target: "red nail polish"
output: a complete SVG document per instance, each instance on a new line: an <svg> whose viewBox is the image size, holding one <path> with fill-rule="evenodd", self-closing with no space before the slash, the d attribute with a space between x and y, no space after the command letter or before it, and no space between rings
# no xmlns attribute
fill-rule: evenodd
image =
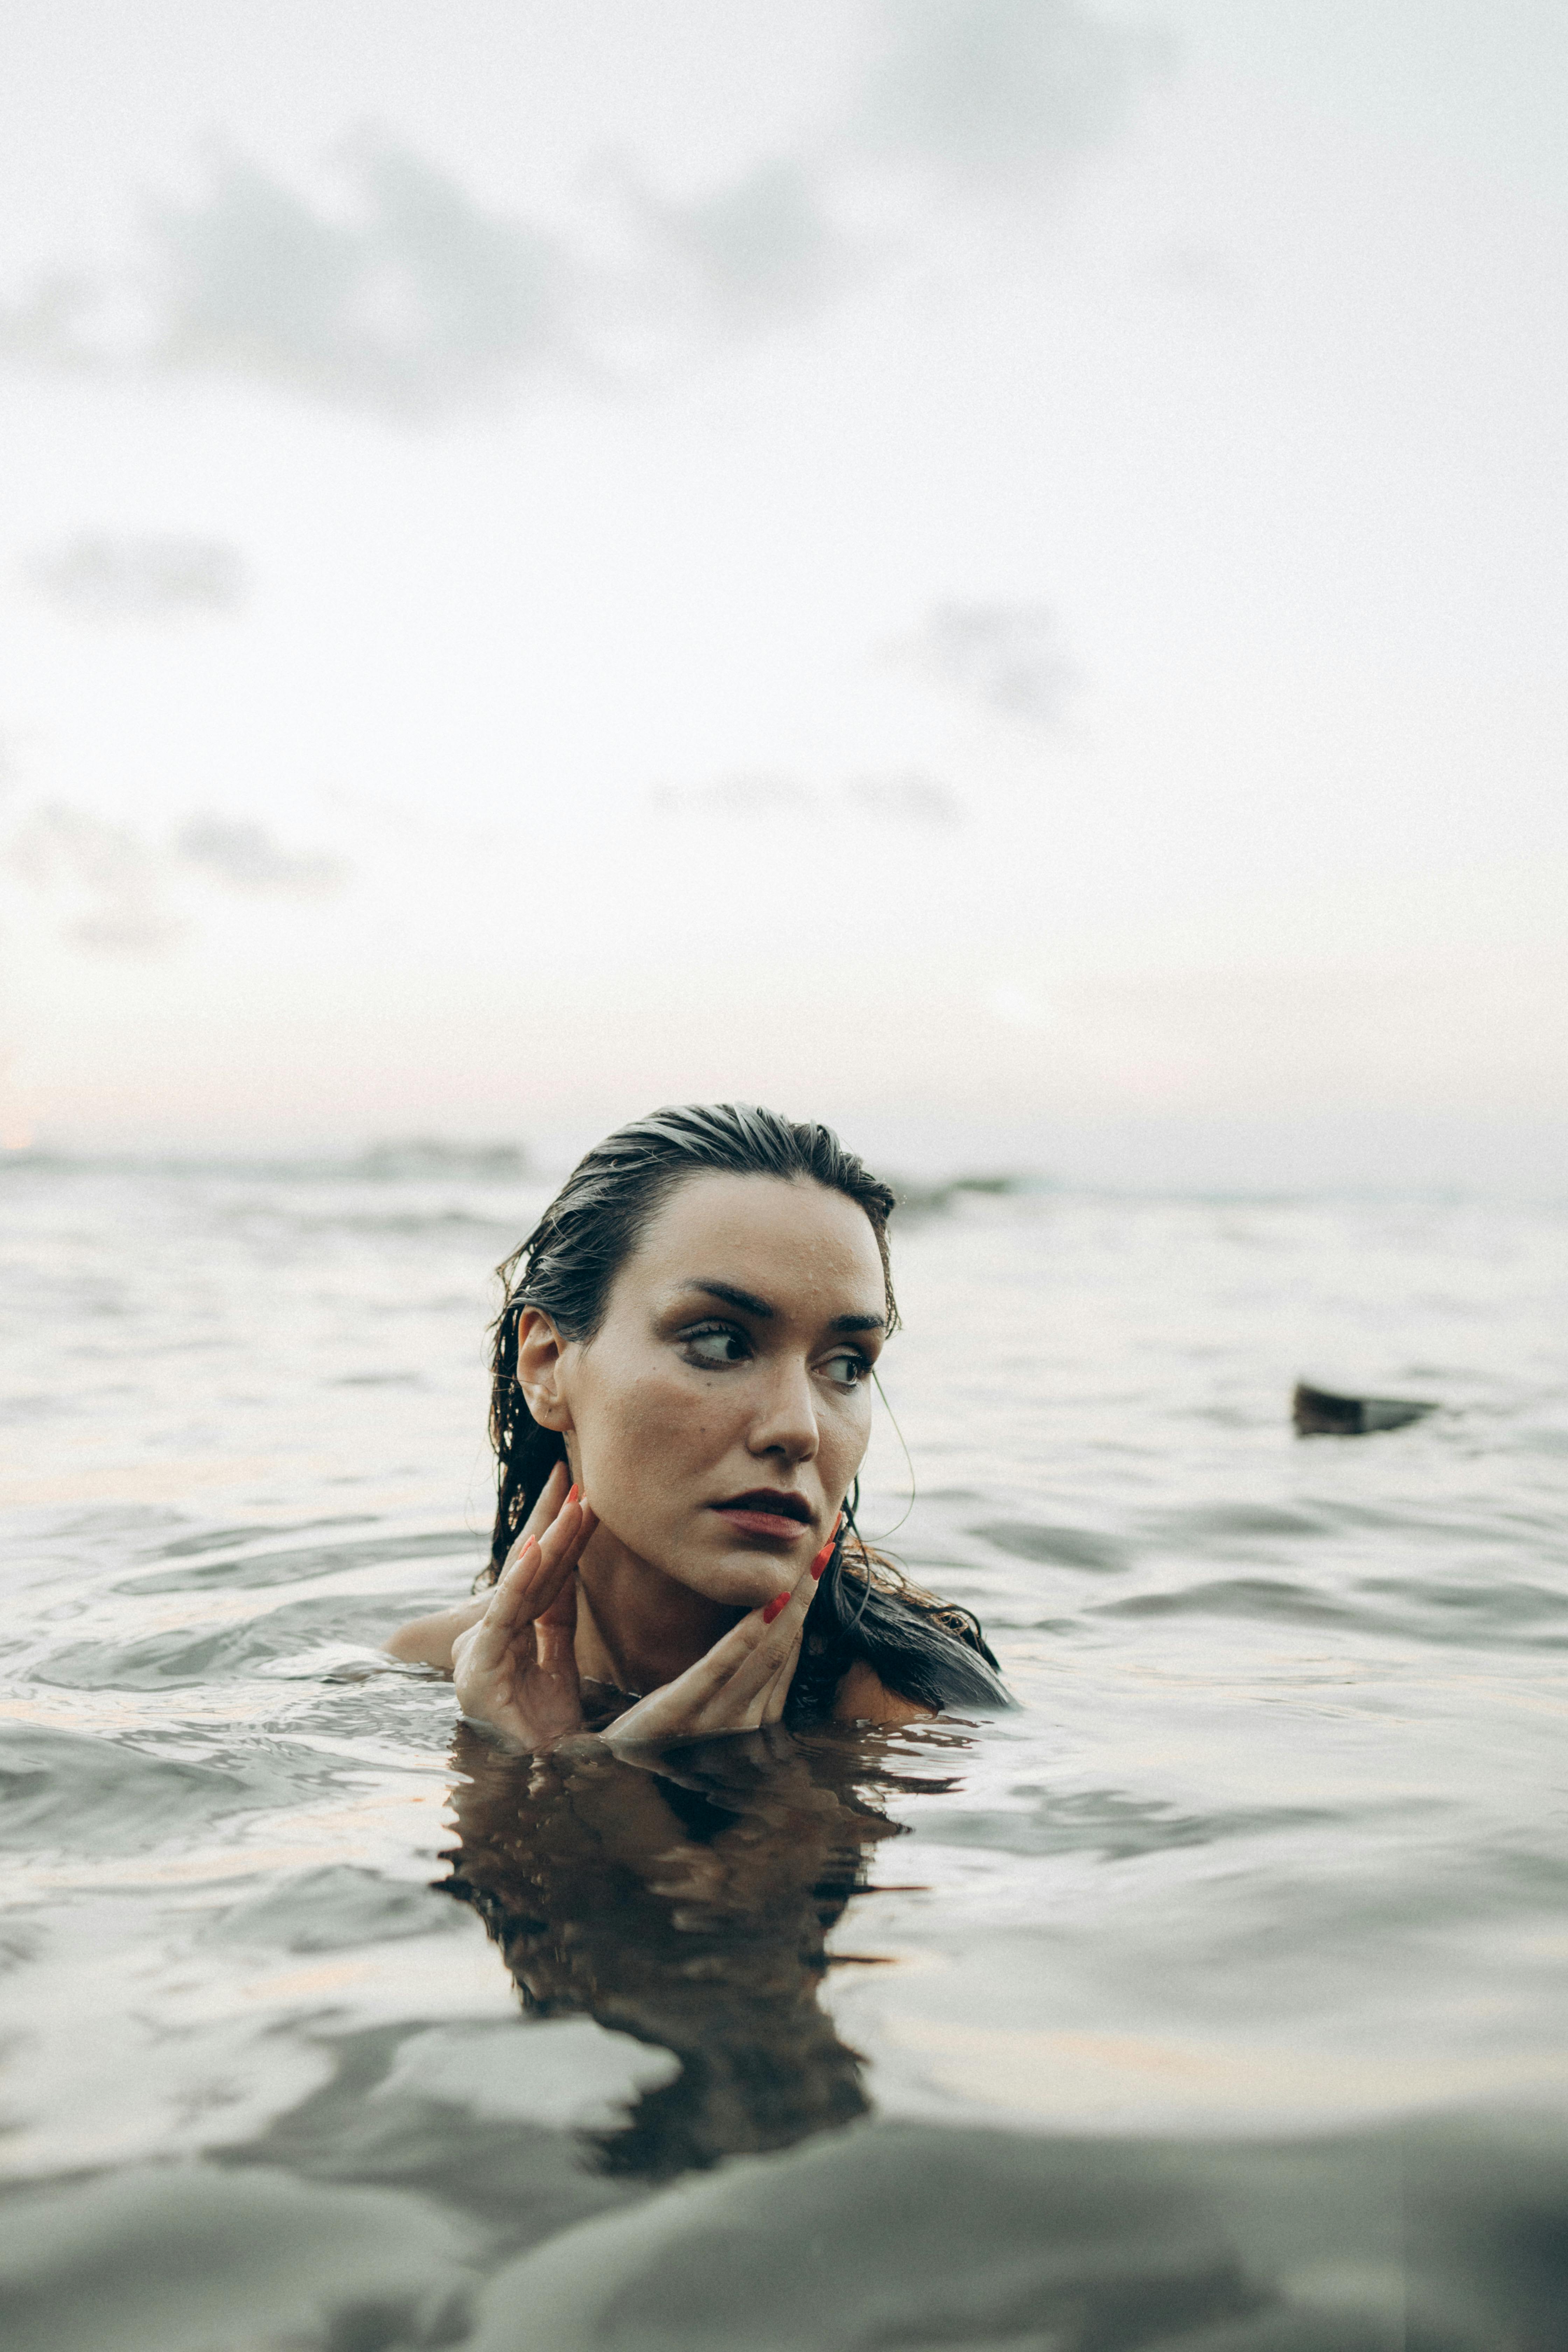
<svg viewBox="0 0 1568 2352"><path fill-rule="evenodd" d="M837 1537L834 1537L821 1549L813 1560L810 1572L814 1580L821 1578L831 1557Z"/></svg>
<svg viewBox="0 0 1568 2352"><path fill-rule="evenodd" d="M566 1499L569 1504L577 1502L580 1496L580 1489L578 1484L574 1482L572 1486Z"/></svg>
<svg viewBox="0 0 1568 2352"><path fill-rule="evenodd" d="M764 1624L771 1624L786 1606L790 1597L789 1592L781 1592L763 1606L761 1612Z"/></svg>

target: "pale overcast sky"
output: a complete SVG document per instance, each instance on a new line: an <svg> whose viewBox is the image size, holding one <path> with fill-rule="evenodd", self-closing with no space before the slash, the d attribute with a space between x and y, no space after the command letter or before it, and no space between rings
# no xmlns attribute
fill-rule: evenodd
<svg viewBox="0 0 1568 2352"><path fill-rule="evenodd" d="M1568 16L1548 0L11 0L0 115L1 1128L65 1148L347 1149L376 1135L519 1136L556 1153L659 1099L736 1093L820 1116L903 1165L1004 1163L1132 1184L1502 1183L1561 1190L1568 1133L1568 674L1564 663Z"/></svg>

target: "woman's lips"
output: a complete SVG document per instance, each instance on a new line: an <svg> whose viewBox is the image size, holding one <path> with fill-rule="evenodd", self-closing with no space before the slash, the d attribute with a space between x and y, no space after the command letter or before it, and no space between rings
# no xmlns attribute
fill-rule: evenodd
<svg viewBox="0 0 1568 2352"><path fill-rule="evenodd" d="M809 1532L809 1523L780 1510L770 1510L758 1504L738 1502L712 1507L736 1531L774 1542L789 1544Z"/></svg>

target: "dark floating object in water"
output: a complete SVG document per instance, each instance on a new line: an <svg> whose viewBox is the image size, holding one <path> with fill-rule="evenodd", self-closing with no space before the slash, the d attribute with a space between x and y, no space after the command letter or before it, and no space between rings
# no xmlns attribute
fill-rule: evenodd
<svg viewBox="0 0 1568 2352"><path fill-rule="evenodd" d="M1305 1383L1297 1383L1292 1399L1292 1416L1298 1434L1359 1435L1402 1427L1422 1419L1439 1409L1435 1402L1384 1398L1352 1397L1326 1391Z"/></svg>

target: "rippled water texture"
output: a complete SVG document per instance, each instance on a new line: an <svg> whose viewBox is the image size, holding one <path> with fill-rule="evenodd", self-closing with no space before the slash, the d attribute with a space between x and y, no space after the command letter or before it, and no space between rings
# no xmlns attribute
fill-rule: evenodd
<svg viewBox="0 0 1568 2352"><path fill-rule="evenodd" d="M394 2347L864 2347L1528 2352L1568 2343L1563 1501L1568 1480L1568 1220L1561 1211L1455 1203L975 1198L910 1223L896 1253L906 1324L887 1369L921 1492L892 1549L986 1620L1022 1706L1008 1717L907 1733L716 1744L648 1772L529 1770L458 1732L447 1685L376 1659L390 1625L468 1587L489 1512L482 1354L490 1266L525 1229L535 1197L484 1173L362 1179L31 1167L4 1174L6 1651L0 1741L6 1863L4 2259L14 2352ZM1432 1420L1367 1439L1294 1438L1288 1397L1299 1377L1442 1402ZM890 1527L907 1502L902 1455L884 1425L868 1474L867 1531Z"/></svg>

